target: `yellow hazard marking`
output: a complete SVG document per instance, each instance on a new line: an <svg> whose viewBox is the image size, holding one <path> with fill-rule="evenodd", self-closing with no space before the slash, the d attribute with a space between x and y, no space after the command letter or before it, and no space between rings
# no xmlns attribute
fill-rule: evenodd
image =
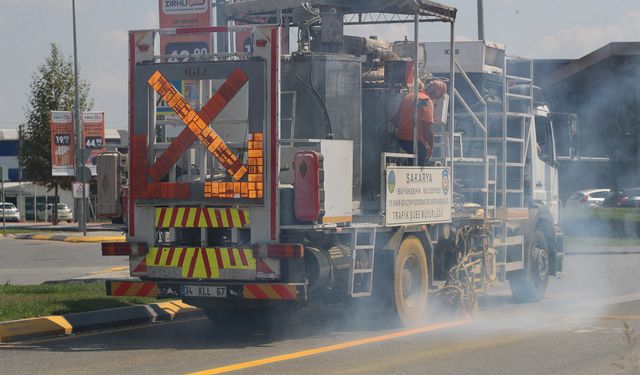
<svg viewBox="0 0 640 375"><path fill-rule="evenodd" d="M190 373L186 375L210 375L219 374L251 368L273 363L307 357L329 352L360 346L368 344L392 340L400 338L428 332L457 327L470 323L471 319L465 319L445 323L433 324L411 329L399 331L384 335L350 341L338 344L332 345L280 355L236 364Z"/></svg>
<svg viewBox="0 0 640 375"><path fill-rule="evenodd" d="M155 218L154 222L156 228L239 228L246 227L250 224L249 215L249 211L236 208L210 208L184 207L166 208L155 208ZM228 215L232 216L230 221Z"/></svg>
<svg viewBox="0 0 640 375"><path fill-rule="evenodd" d="M220 270L223 269L256 271L256 262L251 248L205 248L206 258L206 263L201 248L190 247L188 248L177 247L173 248L169 247L152 247L146 255L146 262L148 266L163 267L179 267L182 278L220 278ZM207 261L208 263L210 276L207 275ZM218 253L220 257L221 263L218 262ZM241 253L244 255L245 263L241 254ZM179 264L182 259L182 265Z"/></svg>

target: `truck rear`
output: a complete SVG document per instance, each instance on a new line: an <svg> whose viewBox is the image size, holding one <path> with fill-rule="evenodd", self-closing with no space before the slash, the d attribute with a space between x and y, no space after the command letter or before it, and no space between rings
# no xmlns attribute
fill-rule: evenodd
<svg viewBox="0 0 640 375"><path fill-rule="evenodd" d="M286 25L219 26L206 28L139 31L130 32L130 146L128 160L127 243L103 243L103 255L128 255L132 279L107 281L108 294L180 298L216 319L237 315L264 317L264 309L295 306L313 301L332 303L374 297L378 306L387 307L405 324L416 324L425 313L429 291L435 291L452 303L473 309L476 294L499 282L513 279L514 293L533 301L543 297L548 275L558 269L554 221L545 207L533 209L526 197L524 175L526 151L522 146L517 154L519 161L507 160L506 142L530 143L532 106L515 116L516 107L503 106L493 115L506 120L493 123L520 130L518 134L487 134L489 121L464 103L469 115L486 133L470 139L481 147L479 156L462 156L464 135L455 130L455 101L466 102L455 89L454 58L449 59L448 94L434 101L439 152L434 152L432 167L416 166L417 155L400 152L391 125L400 101L428 71L424 45L405 41L392 44L374 39L343 35L343 25L396 22L414 22L416 41L420 22L455 22L456 9L427 1L400 1L402 7L388 6L377 0L370 3L333 8L318 7L287 15L299 29L298 51L283 54L283 36L290 34ZM238 33L251 42L247 51L186 56L182 62L152 53L156 36L164 34L208 33L219 35L218 44ZM253 2L225 4L224 12L228 17L270 19L273 15L268 5ZM366 18L380 9L396 14L397 19ZM517 169L518 190L506 176ZM517 117L520 125L510 125L506 117ZM467 186L453 185L454 180L472 181ZM519 101L532 97L518 94ZM452 35L449 50L455 48Z"/></svg>

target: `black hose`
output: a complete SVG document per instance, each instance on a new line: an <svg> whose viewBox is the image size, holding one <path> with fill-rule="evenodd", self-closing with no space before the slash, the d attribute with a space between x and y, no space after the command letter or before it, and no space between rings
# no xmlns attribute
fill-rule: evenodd
<svg viewBox="0 0 640 375"><path fill-rule="evenodd" d="M333 137L332 127L331 123L326 106L319 94L313 85L312 75L313 73L313 62L312 58L309 62L310 63L309 76L309 83L305 82L300 76L297 71L295 65L295 59L291 58L292 66L292 71L297 79L308 89L311 91L314 97L319 104L323 112L327 128L328 134L326 135L328 139L332 139Z"/></svg>

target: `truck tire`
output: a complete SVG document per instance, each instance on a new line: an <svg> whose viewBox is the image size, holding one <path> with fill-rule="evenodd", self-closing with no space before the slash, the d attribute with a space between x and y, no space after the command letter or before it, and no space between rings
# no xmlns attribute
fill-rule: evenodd
<svg viewBox="0 0 640 375"><path fill-rule="evenodd" d="M513 274L508 281L514 298L519 302L539 302L544 296L547 285L549 273L549 252L545 236L541 231L535 231L528 244L529 263L525 265L525 269Z"/></svg>
<svg viewBox="0 0 640 375"><path fill-rule="evenodd" d="M396 259L394 273L393 296L394 308L400 321L406 326L413 326L419 324L423 319L427 304L428 286L428 272L426 254L421 242L416 236L407 236L401 243Z"/></svg>

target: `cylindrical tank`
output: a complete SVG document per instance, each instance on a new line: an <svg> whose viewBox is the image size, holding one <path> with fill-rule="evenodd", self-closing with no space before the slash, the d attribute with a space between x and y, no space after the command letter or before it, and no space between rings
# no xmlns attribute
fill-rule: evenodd
<svg viewBox="0 0 640 375"><path fill-rule="evenodd" d="M338 244L331 247L327 250L308 246L305 247L305 257L307 272L307 276L309 284L308 293L319 297L329 297L338 298L343 297L348 288L349 278L349 271L352 265L351 250L348 246Z"/></svg>

